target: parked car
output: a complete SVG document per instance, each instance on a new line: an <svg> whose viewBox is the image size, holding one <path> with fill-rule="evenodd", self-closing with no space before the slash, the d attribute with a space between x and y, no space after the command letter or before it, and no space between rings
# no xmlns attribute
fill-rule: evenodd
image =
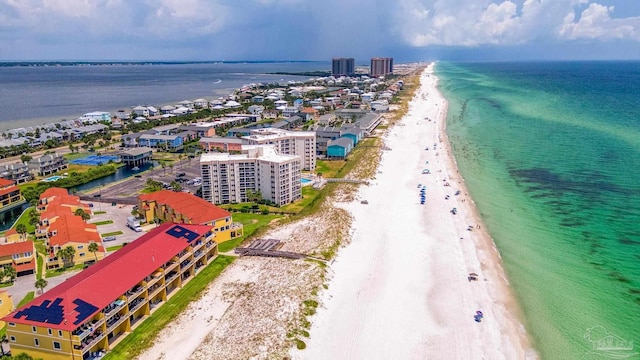
<svg viewBox="0 0 640 360"><path fill-rule="evenodd" d="M116 240L116 236L106 236L108 237L104 237L102 240L106 242L107 241L112 241Z"/></svg>
<svg viewBox="0 0 640 360"><path fill-rule="evenodd" d="M180 172L182 173L177 174L177 177L182 177L186 175L186 173L184 172Z"/></svg>

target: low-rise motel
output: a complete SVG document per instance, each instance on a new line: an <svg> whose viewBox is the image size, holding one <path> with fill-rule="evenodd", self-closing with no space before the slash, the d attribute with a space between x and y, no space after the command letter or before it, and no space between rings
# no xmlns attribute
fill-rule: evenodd
<svg viewBox="0 0 640 360"><path fill-rule="evenodd" d="M33 357L51 360L66 359L88 360L101 357L162 305L185 284L196 276L197 271L215 258L218 250L213 229L208 225L166 223L161 225L99 262L70 278L2 319L7 323L7 334L12 354L19 354L24 352Z"/></svg>

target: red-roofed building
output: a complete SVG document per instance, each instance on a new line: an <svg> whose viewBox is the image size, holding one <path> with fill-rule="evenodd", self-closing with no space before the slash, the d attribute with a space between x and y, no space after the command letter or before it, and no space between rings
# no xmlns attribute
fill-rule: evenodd
<svg viewBox="0 0 640 360"><path fill-rule="evenodd" d="M70 212L74 212L80 208L86 212L90 213L90 209L89 205L80 202L79 196L69 195L67 189L53 187L46 190L40 195L39 202L37 207L38 211L45 211L52 204L57 204L61 206L69 208Z"/></svg>
<svg viewBox="0 0 640 360"><path fill-rule="evenodd" d="M96 225L84 222L80 216L66 214L57 218L57 220L49 225L48 230L48 238L47 243L49 252L47 256L47 269L54 269L66 265L70 266L85 263L91 263L102 260L106 254L103 244ZM59 251L70 247L74 249L73 257L64 258L59 253ZM97 251L93 253L89 251L89 246L92 242L98 245Z"/></svg>
<svg viewBox="0 0 640 360"><path fill-rule="evenodd" d="M36 269L36 262L34 244L32 241L23 241L19 242L9 243L0 245L0 268L9 265L13 267L19 275L24 275L34 273Z"/></svg>
<svg viewBox="0 0 640 360"><path fill-rule="evenodd" d="M158 227L99 262L63 282L2 319L7 323L7 335L12 353L25 352L34 358L53 359L86 359L109 350L114 342L127 335L189 281L196 276L197 270L211 262L217 255L217 246L210 226L167 223Z"/></svg>
<svg viewBox="0 0 640 360"><path fill-rule="evenodd" d="M173 222L178 223L207 225L213 228L216 242L218 243L242 236L243 229L242 224L237 223L233 223L231 213L208 202L192 194L183 192L176 192L168 190L162 190L151 193L138 196L138 206L139 212L143 215L147 222L153 222L155 218L163 222Z"/></svg>
<svg viewBox="0 0 640 360"><path fill-rule="evenodd" d="M2 178L0 178L0 212L2 212L13 208L16 206L24 204L26 201L22 196L19 189L15 184L15 181Z"/></svg>

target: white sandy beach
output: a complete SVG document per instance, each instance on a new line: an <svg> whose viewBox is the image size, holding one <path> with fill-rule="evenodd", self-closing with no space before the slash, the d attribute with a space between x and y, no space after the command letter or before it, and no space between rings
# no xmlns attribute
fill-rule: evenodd
<svg viewBox="0 0 640 360"><path fill-rule="evenodd" d="M378 174L371 184L360 188L356 200L340 203L337 210L330 200L317 215L271 230L262 237L280 239L285 242L283 250L317 254L331 247L338 238L350 238L351 242L340 250L336 259L326 270L316 262L273 258L239 258L212 283L202 296L160 333L154 345L137 358L144 360L169 359L348 359L534 359L537 355L529 346L492 240L480 225L475 209L458 174L444 135L446 102L436 89L431 65L421 76L421 86L411 103L408 114L385 136L385 145L392 149L383 153ZM321 306L311 319L310 339L294 331L294 337L307 342L306 350L289 350L293 346L292 329L304 329L301 303L314 297L318 289ZM426 204L421 206L418 184L426 185ZM470 272L479 273L479 281L468 282L467 277ZM484 316L480 324L474 321L475 311L482 311ZM458 211L455 216L449 212L454 206ZM422 174L422 169L429 169L432 174ZM321 289L328 281L328 290Z"/></svg>
<svg viewBox="0 0 640 360"><path fill-rule="evenodd" d="M344 206L354 216L351 244L341 250L331 268L333 277L328 290L321 295L323 307L313 319L307 350L291 352L293 359L515 359L536 358L536 353L530 349L523 329L518 320L514 304L492 240L483 230L473 206L459 177L444 134L446 101L437 90L432 64L421 76L421 87L410 104L409 112L387 135L385 142L391 150L384 153L377 177L370 186L360 188L359 197L368 201L368 206L355 201ZM426 185L426 204L421 206L418 184ZM479 273L479 281L468 281L467 277L470 272ZM474 321L475 311L482 311L484 316L480 323ZM429 169L432 174L422 174L422 169ZM454 206L458 210L456 216L450 212Z"/></svg>

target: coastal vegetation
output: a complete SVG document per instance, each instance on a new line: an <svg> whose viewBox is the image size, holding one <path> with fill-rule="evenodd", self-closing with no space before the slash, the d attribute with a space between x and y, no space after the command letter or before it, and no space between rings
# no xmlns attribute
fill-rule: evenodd
<svg viewBox="0 0 640 360"><path fill-rule="evenodd" d="M117 171L117 166L110 164L106 164L90 168L84 172L71 171L68 176L52 182L41 182L20 185L22 194L27 201L33 205L37 202L42 193L49 188L53 187L70 188L113 174Z"/></svg>
<svg viewBox="0 0 640 360"><path fill-rule="evenodd" d="M168 299L166 304L153 313L130 334L104 356L103 360L109 360L132 359L139 355L147 348L152 345L159 332L188 307L191 302L199 298L210 283L229 265L236 259L234 257L222 255L218 255L215 259L186 284L183 288Z"/></svg>

